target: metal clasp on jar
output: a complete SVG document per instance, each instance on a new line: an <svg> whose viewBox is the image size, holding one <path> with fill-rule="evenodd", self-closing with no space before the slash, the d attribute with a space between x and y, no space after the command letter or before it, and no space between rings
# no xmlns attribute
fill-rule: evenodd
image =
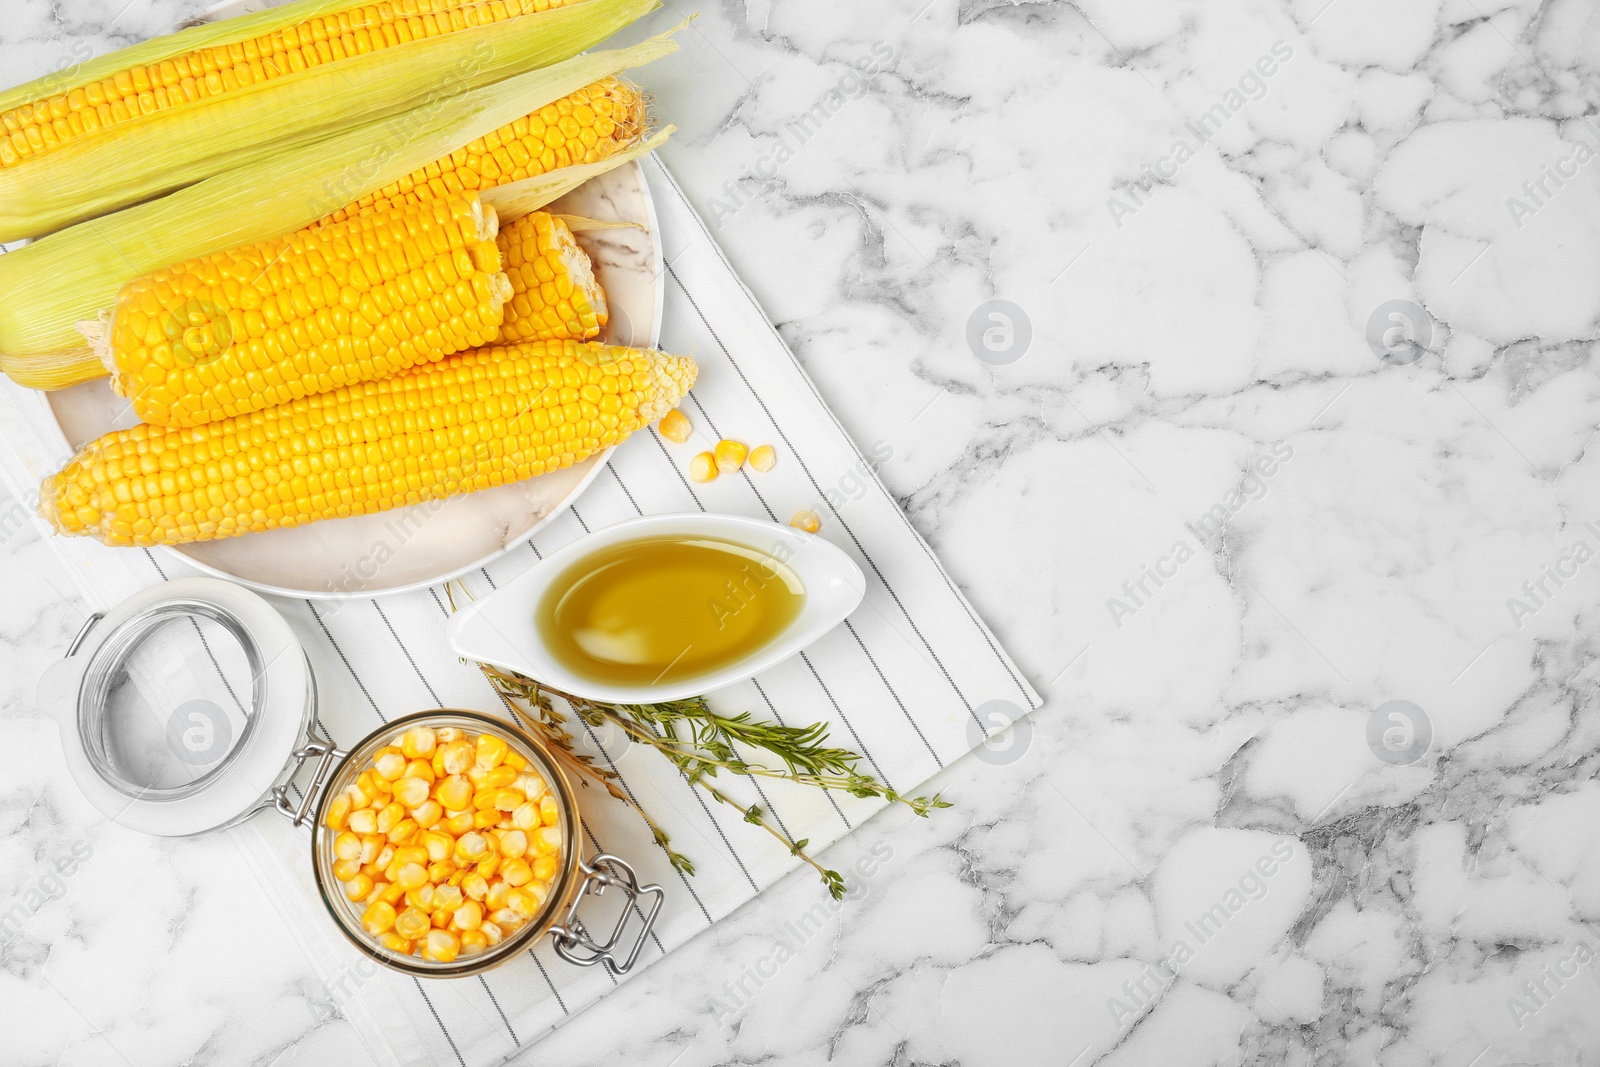
<svg viewBox="0 0 1600 1067"><path fill-rule="evenodd" d="M649 936L665 896L664 890L657 884L640 885L636 874L628 863L610 854L600 853L590 861L578 861L585 880L569 906L563 923L550 929L557 954L567 962L586 967L603 962L613 975L627 973L636 961L645 941ZM577 913L584 899L591 892L598 897L614 885L626 896L626 903L609 936L602 942L596 942ZM640 915L642 924L625 958L619 961L615 953L631 915ZM638 902L645 895L654 898L647 911L640 910Z"/></svg>
<svg viewBox="0 0 1600 1067"><path fill-rule="evenodd" d="M287 771L282 783L271 789L271 807L290 819L296 828L304 824L315 807L337 764L348 755L330 740L320 735L314 720L308 723L305 731L307 743L292 753L293 765ZM312 779L297 806L288 798L290 783L309 759L317 759Z"/></svg>

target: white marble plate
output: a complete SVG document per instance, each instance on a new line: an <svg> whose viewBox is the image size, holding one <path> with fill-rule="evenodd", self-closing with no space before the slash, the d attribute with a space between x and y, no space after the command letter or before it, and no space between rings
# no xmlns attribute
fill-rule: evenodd
<svg viewBox="0 0 1600 1067"><path fill-rule="evenodd" d="M529 537L571 504L600 472L610 450L565 470L445 501L204 543L164 549L207 573L279 595L334 599L398 593L432 585L480 566ZM578 241L590 255L610 305L611 319L601 339L610 343L651 346L659 344L664 291L655 209L639 163L630 162L588 183L554 203L549 210L597 219L633 222L639 225L577 234ZM114 396L106 379L47 394L48 402L63 436L74 449L114 428L136 423L127 402Z"/></svg>

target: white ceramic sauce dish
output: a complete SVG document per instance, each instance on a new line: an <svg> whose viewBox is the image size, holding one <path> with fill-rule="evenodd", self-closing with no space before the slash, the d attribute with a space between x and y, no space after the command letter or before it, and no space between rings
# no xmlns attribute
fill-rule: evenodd
<svg viewBox="0 0 1600 1067"><path fill-rule="evenodd" d="M865 577L853 559L826 539L788 526L737 516L690 513L644 517L628 520L594 532L558 550L492 594L463 607L447 622L446 638L457 655L521 674L578 697L617 703L656 703L703 694L741 682L792 656L839 624L859 605L865 594ZM575 562L617 544L649 538L694 538L721 540L781 559L799 579L805 592L798 614L783 631L739 660L711 672L652 685L609 686L573 672L544 647L535 613L547 589Z"/></svg>

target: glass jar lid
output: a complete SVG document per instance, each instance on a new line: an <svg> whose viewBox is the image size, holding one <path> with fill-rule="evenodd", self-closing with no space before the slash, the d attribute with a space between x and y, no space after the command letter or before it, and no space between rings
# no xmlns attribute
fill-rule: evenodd
<svg viewBox="0 0 1600 1067"><path fill-rule="evenodd" d="M272 790L295 770L294 752L312 717L315 691L305 654L287 623L263 598L241 587L209 577L169 581L139 592L109 612L89 619L65 658L49 667L40 683L39 706L58 721L69 770L89 801L112 821L141 832L163 836L188 836L226 827L273 802Z"/></svg>

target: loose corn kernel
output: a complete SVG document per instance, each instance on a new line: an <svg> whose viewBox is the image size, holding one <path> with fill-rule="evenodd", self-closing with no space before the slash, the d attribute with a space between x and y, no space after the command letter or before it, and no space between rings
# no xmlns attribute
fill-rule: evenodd
<svg viewBox="0 0 1600 1067"><path fill-rule="evenodd" d="M502 762L509 747L505 740L495 735L485 733L478 736L476 743L476 762L479 767L487 770L495 768Z"/></svg>
<svg viewBox="0 0 1600 1067"><path fill-rule="evenodd" d="M520 858L506 860L501 867L501 877L506 883L515 888L525 885L533 879L533 871L527 862Z"/></svg>
<svg viewBox="0 0 1600 1067"><path fill-rule="evenodd" d="M434 791L435 797L446 810L457 811L465 809L471 801L473 794L471 783L459 774L455 774L436 785Z"/></svg>
<svg viewBox="0 0 1600 1067"><path fill-rule="evenodd" d="M404 773L408 762L403 753L397 750L388 751L377 757L374 766L380 776L384 779L391 782L401 778Z"/></svg>
<svg viewBox="0 0 1600 1067"><path fill-rule="evenodd" d="M443 817L443 808L436 800L428 799L412 811L412 816L417 825L424 830L431 830Z"/></svg>
<svg viewBox="0 0 1600 1067"><path fill-rule="evenodd" d="M456 740L445 746L442 752L443 763L446 772L453 776L460 776L471 767L475 761L476 757L474 746L464 740Z"/></svg>
<svg viewBox="0 0 1600 1067"><path fill-rule="evenodd" d="M346 820L352 808L352 798L346 793L340 793L331 799L324 817L324 825L331 830L338 831L345 829Z"/></svg>
<svg viewBox="0 0 1600 1067"><path fill-rule="evenodd" d="M540 801L548 791L548 785L542 776L536 773L530 773L519 776L514 787L521 790L529 800L536 803Z"/></svg>
<svg viewBox="0 0 1600 1067"><path fill-rule="evenodd" d="M394 932L400 936L409 940L414 940L425 936L431 926L429 916L424 912L413 907L401 912L394 922Z"/></svg>
<svg viewBox="0 0 1600 1067"><path fill-rule="evenodd" d="M465 811L451 816L446 820L445 828L451 835L460 835L474 829L474 821L475 811Z"/></svg>
<svg viewBox="0 0 1600 1067"><path fill-rule="evenodd" d="M361 873L361 865L357 859L337 860L333 866L333 874L341 881L349 881Z"/></svg>
<svg viewBox="0 0 1600 1067"><path fill-rule="evenodd" d="M711 452L702 452L697 454L691 459L689 467L690 477L695 481L705 483L713 480L717 477L718 469L716 459Z"/></svg>
<svg viewBox="0 0 1600 1067"><path fill-rule="evenodd" d="M498 945L505 935L498 925L490 921L486 920L480 924L478 933L486 939L488 946Z"/></svg>
<svg viewBox="0 0 1600 1067"><path fill-rule="evenodd" d="M762 444L751 450L748 461L750 466L759 472L765 473L773 469L777 460L776 452L773 446L769 444Z"/></svg>
<svg viewBox="0 0 1600 1067"><path fill-rule="evenodd" d="M738 471L743 465L748 455L748 449L743 443L729 439L725 439L718 442L714 451L714 460L720 473L733 473Z"/></svg>
<svg viewBox="0 0 1600 1067"><path fill-rule="evenodd" d="M507 858L515 858L520 857L526 853L528 846L527 835L523 830L513 829L503 833L500 838L498 844L499 853Z"/></svg>
<svg viewBox="0 0 1600 1067"><path fill-rule="evenodd" d="M555 855L546 854L538 857L534 862L531 867L533 878L543 882L552 880L559 869L559 861Z"/></svg>
<svg viewBox="0 0 1600 1067"><path fill-rule="evenodd" d="M539 806L541 821L545 826L553 826L558 825L560 818L560 807L554 796L548 794L539 801Z"/></svg>
<svg viewBox="0 0 1600 1067"><path fill-rule="evenodd" d="M436 780L436 776L428 759L417 758L412 760L406 767L405 777L422 779L431 787Z"/></svg>
<svg viewBox="0 0 1600 1067"><path fill-rule="evenodd" d="M435 730L435 737L438 744L446 744L461 739L465 736L465 731L457 727L440 727Z"/></svg>
<svg viewBox="0 0 1600 1067"><path fill-rule="evenodd" d="M396 783L394 793L395 801L408 809L415 809L428 800L430 792L430 783L418 777L404 777Z"/></svg>
<svg viewBox="0 0 1600 1067"><path fill-rule="evenodd" d="M472 956L485 952L490 945L489 938L479 929L468 930L462 933L460 939L460 956Z"/></svg>
<svg viewBox="0 0 1600 1067"><path fill-rule="evenodd" d="M456 959L460 949L460 940L447 930L433 929L428 931L424 940L422 954L425 959L437 962L451 962Z"/></svg>
<svg viewBox="0 0 1600 1067"><path fill-rule="evenodd" d="M484 900L488 891L489 884L485 875L480 872L475 871L462 880L461 889L470 899L480 901Z"/></svg>
<svg viewBox="0 0 1600 1067"><path fill-rule="evenodd" d="M681 444L686 442L692 434L693 428L690 422L679 409L675 408L662 417L658 426L658 432L665 438L675 443Z"/></svg>
<svg viewBox="0 0 1600 1067"><path fill-rule="evenodd" d="M387 834L405 817L405 811L401 804L391 802L378 812L375 822L375 828L378 833Z"/></svg>
<svg viewBox="0 0 1600 1067"><path fill-rule="evenodd" d="M404 956L411 955L413 951L413 942L403 938L391 930L377 936L377 941L382 947L393 953Z"/></svg>
<svg viewBox="0 0 1600 1067"><path fill-rule="evenodd" d="M367 875L358 873L344 883L343 889L346 897L351 900L362 900L372 892L373 882Z"/></svg>
<svg viewBox="0 0 1600 1067"><path fill-rule="evenodd" d="M341 860L353 860L359 857L362 845L360 837L354 833L347 831L340 833L335 837L333 847L335 855Z"/></svg>
<svg viewBox="0 0 1600 1067"><path fill-rule="evenodd" d="M557 855L562 849L562 834L558 827L550 826L545 826L539 828L533 835L534 854L539 855Z"/></svg>
<svg viewBox="0 0 1600 1067"><path fill-rule="evenodd" d="M407 730L402 739L401 750L409 758L414 759L430 757L435 749L436 743L436 735L433 729L424 725L418 725Z"/></svg>
<svg viewBox="0 0 1600 1067"><path fill-rule="evenodd" d="M367 908L362 917L362 925L370 935L375 937L391 928L395 922L396 914L392 905L381 900Z"/></svg>
<svg viewBox="0 0 1600 1067"><path fill-rule="evenodd" d="M822 524L820 516L814 511L809 509L801 509L794 514L788 524L793 527L809 533L815 533L819 531Z"/></svg>
<svg viewBox="0 0 1600 1067"><path fill-rule="evenodd" d="M467 899L455 910L452 921L452 925L459 930L467 931L476 930L481 924L483 917L482 906L476 900Z"/></svg>
<svg viewBox="0 0 1600 1067"><path fill-rule="evenodd" d="M526 831L536 829L540 824L540 820L538 808L534 802L521 804L512 814L511 821L513 827Z"/></svg>
<svg viewBox="0 0 1600 1067"><path fill-rule="evenodd" d="M352 831L364 835L374 833L376 828L377 813L369 808L363 808L358 810L351 812L347 824Z"/></svg>
<svg viewBox="0 0 1600 1067"><path fill-rule="evenodd" d="M519 772L526 770L528 766L527 760L514 750L508 750L503 763Z"/></svg>

